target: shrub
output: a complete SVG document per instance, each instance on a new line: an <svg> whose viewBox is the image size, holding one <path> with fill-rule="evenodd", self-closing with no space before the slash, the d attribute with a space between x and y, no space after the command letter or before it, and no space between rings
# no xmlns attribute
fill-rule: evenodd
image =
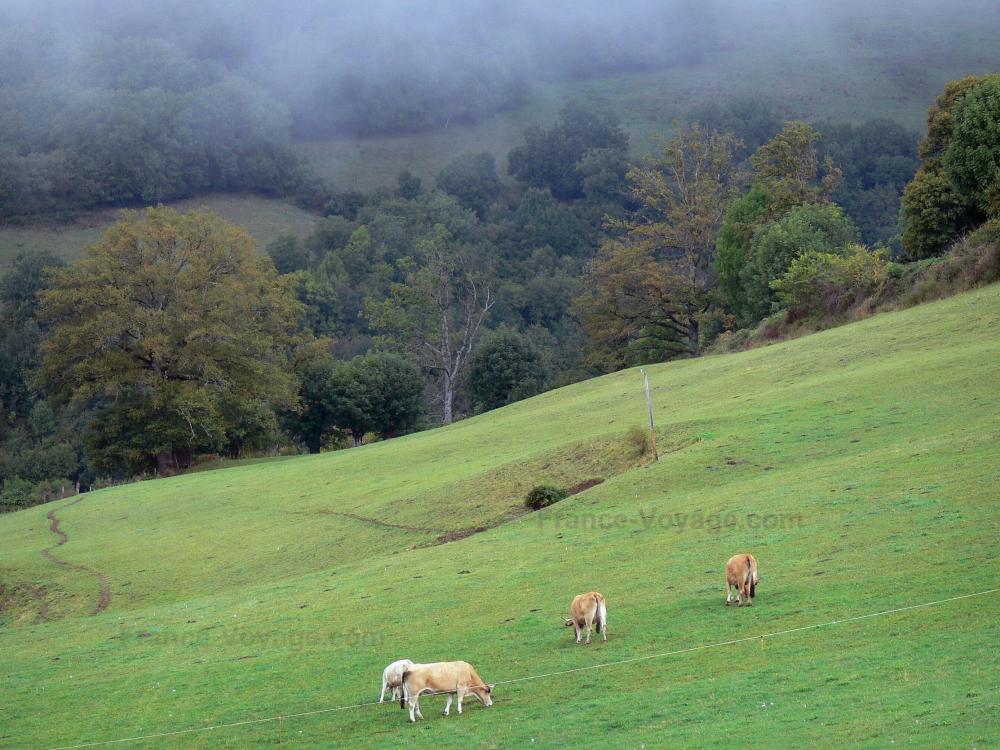
<svg viewBox="0 0 1000 750"><path fill-rule="evenodd" d="M649 430L643 426L638 425L634 425L626 432L626 441L629 446L634 449L637 456L645 456L651 452L652 446L651 436Z"/></svg>
<svg viewBox="0 0 1000 750"><path fill-rule="evenodd" d="M889 277L889 262L885 250L870 251L862 245L851 244L844 256L824 252L808 251L793 260L785 274L770 284L780 300L793 315L836 315L841 314L865 298L878 294Z"/></svg>
<svg viewBox="0 0 1000 750"><path fill-rule="evenodd" d="M525 505L533 510L539 510L567 498L567 494L563 489L548 485L537 485L527 495L525 499Z"/></svg>

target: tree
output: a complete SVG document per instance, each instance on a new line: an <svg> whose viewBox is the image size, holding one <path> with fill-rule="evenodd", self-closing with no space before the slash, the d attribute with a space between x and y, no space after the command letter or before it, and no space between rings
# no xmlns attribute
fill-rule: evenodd
<svg viewBox="0 0 1000 750"><path fill-rule="evenodd" d="M912 259L931 257L942 253L951 242L980 223L984 218L976 203L975 196L958 186L945 166L954 135L956 112L964 98L976 87L980 80L972 75L962 79L949 82L928 111L928 133L917 148L922 162L913 179L905 188L902 198L902 230L901 240L904 251ZM961 164L970 151L961 145L951 158L952 167L964 172ZM977 136L966 131L966 143L976 143Z"/></svg>
<svg viewBox="0 0 1000 750"><path fill-rule="evenodd" d="M387 439L417 429L423 416L424 382L418 367L402 356L391 353L370 353L340 363L328 357L307 361L300 370L300 407L289 419L291 431L314 453L318 453L328 439L340 431L349 432L356 446L360 445L367 433L374 432Z"/></svg>
<svg viewBox="0 0 1000 750"><path fill-rule="evenodd" d="M481 217L485 215L487 209L501 195L502 185L497 174L494 156L487 152L478 153L466 152L453 160L438 173L435 181L439 189L455 197L462 207L474 211Z"/></svg>
<svg viewBox="0 0 1000 750"><path fill-rule="evenodd" d="M843 254L850 244L858 241L858 232L853 223L836 204L806 204L793 209L780 219L762 228L754 234L751 243L751 261L742 269L742 285L746 295L746 314L749 320L758 320L770 313L776 298L772 283L784 275L795 258L806 252Z"/></svg>
<svg viewBox="0 0 1000 750"><path fill-rule="evenodd" d="M627 157L628 137L612 114L600 116L573 104L563 110L558 121L547 131L537 126L530 127L524 133L525 143L512 149L508 155L508 172L517 179L533 187L549 188L554 196L565 201L583 197L585 175L579 168L587 153L592 149L610 150ZM606 153L602 160L609 161Z"/></svg>
<svg viewBox="0 0 1000 750"><path fill-rule="evenodd" d="M422 187L422 182L420 178L414 175L408 170L403 170L397 176L397 187L396 194L400 197L406 200L411 200L417 197L421 193Z"/></svg>
<svg viewBox="0 0 1000 750"><path fill-rule="evenodd" d="M774 137L782 129L782 119L766 102L752 97L735 97L721 104L714 100L707 101L691 109L687 116L687 122L691 123L698 122L704 129L733 133L743 144L737 152L737 158L743 158Z"/></svg>
<svg viewBox="0 0 1000 750"><path fill-rule="evenodd" d="M815 145L820 135L808 124L801 122L790 122L772 139L758 149L750 158L754 173L749 191L731 203L719 231L715 267L719 275L719 289L723 302L742 324L752 323L760 314L758 302L751 302L750 295L757 298L770 296L770 287L748 289L748 280L753 278L752 264L754 255L752 245L754 237L795 207L806 204L825 204L838 183L841 172L827 156L821 163Z"/></svg>
<svg viewBox="0 0 1000 750"><path fill-rule="evenodd" d="M492 410L536 394L544 390L545 378L541 354L530 340L512 328L503 327L484 335L471 357L469 371L469 387L473 402L479 410Z"/></svg>
<svg viewBox="0 0 1000 750"><path fill-rule="evenodd" d="M954 185L981 211L988 216L995 217L1000 216L1000 74L993 74L982 78L954 104L954 123L952 128L951 139L943 158L944 169Z"/></svg>
<svg viewBox="0 0 1000 750"><path fill-rule="evenodd" d="M746 268L752 263L751 244L755 231L764 225L774 200L763 185L759 183L751 186L749 191L732 201L728 208L718 235L715 262L715 267L718 277L718 291L727 308L745 323L751 322L750 306L744 281Z"/></svg>
<svg viewBox="0 0 1000 750"><path fill-rule="evenodd" d="M286 234L278 237L267 246L267 253L279 274L286 274L306 269L310 267L310 252L295 235Z"/></svg>
<svg viewBox="0 0 1000 750"><path fill-rule="evenodd" d="M19 253L14 260L12 269L0 279L0 314L13 325L21 325L34 317L37 307L37 294L48 284L48 270L62 268L66 261L47 251L41 251L36 253Z"/></svg>
<svg viewBox="0 0 1000 750"><path fill-rule="evenodd" d="M180 213L160 206L140 212L125 212L98 242L88 247L85 259L54 274L52 287L40 294L39 317L45 327L37 382L56 402L96 410L90 429L91 442L102 468L117 472L185 466L196 452L225 450L244 419L256 414L274 422L272 409L295 401L295 381L290 371L293 355L305 356L309 350L297 333L303 310L291 293L289 280L279 278L268 260L255 257L249 233L208 212Z"/></svg>
<svg viewBox="0 0 1000 750"><path fill-rule="evenodd" d="M443 225L437 225L432 232L417 242L417 263L405 258L399 265L406 281L391 284L389 297L383 300L369 298L366 302L367 316L373 327L381 332L386 341L413 353L423 367L439 379L443 423L453 422L455 397L481 326L496 300L491 276L469 247L457 245Z"/></svg>
<svg viewBox="0 0 1000 750"><path fill-rule="evenodd" d="M754 183L763 185L773 198L772 211L781 212L794 205L826 202L841 178L841 172L827 156L821 163L815 145L821 136L810 124L800 121L791 121L773 138L758 149L750 158L754 173Z"/></svg>
<svg viewBox="0 0 1000 750"><path fill-rule="evenodd" d="M731 134L706 133L696 124L682 130L628 175L639 210L617 225L623 236L605 243L584 284L588 291L576 301L583 324L602 361L617 366L652 356L664 358L699 354L701 325L713 315L715 236L727 206L738 193L744 176L734 164L734 153L739 144Z"/></svg>

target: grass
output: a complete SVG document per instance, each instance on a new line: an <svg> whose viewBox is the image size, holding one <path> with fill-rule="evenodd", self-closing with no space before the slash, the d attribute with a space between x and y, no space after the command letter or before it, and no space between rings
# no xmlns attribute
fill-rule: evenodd
<svg viewBox="0 0 1000 750"><path fill-rule="evenodd" d="M316 217L286 202L252 195L214 194L170 204L180 211L208 208L229 220L246 228L254 238L260 252L276 237L288 233L303 237L312 231ZM0 274L7 269L19 253L35 253L45 250L52 252L70 262L83 257L86 245L99 239L107 227L118 218L118 210L103 210L82 215L72 222L31 224L23 226L0 226Z"/></svg>
<svg viewBox="0 0 1000 750"><path fill-rule="evenodd" d="M258 463L118 487L0 517L0 581L8 592L44 585L49 620L36 625L39 597L9 595L0 616L0 747L41 748L121 738L369 702L377 698L381 669L393 659L467 659L491 683L746 637L751 642L498 686L493 707L441 718L442 698L424 699L425 721L413 727L389 704L123 744L151 748L362 747L366 746L566 747L601 741L606 747L737 747L747 742L769 747L996 747L1000 600L990 595L758 641L757 635L995 588L1000 421L996 374L1000 345L1000 285L758 350L650 367L662 460L643 464L625 435L646 416L641 377L634 369L577 384L441 429L339 452ZM561 623L573 595L594 588L606 595L610 641L578 647ZM723 565L730 554L754 551L763 577L753 609L723 608ZM537 513L514 514L524 486L598 477L607 481ZM54 565L38 553L56 542L45 514L54 510L69 540L53 554L106 575L112 584L110 608L94 616L97 582L93 572ZM447 544L434 544L441 532L505 521L496 527Z"/></svg>
<svg viewBox="0 0 1000 750"><path fill-rule="evenodd" d="M979 9L980 23L971 26L967 15L957 13L932 26L920 26L902 4L865 9L868 20L826 28L821 19L791 18L781 25L758 27L750 21L735 26L748 29L744 36L722 39L700 64L581 81L535 82L524 105L475 125L450 125L415 135L363 138L343 138L299 144L300 153L313 170L341 189L393 186L400 170L408 169L430 185L439 170L463 151L490 151L496 158L501 176L506 178L506 153L522 141L522 131L529 125L551 123L565 104L574 101L616 112L631 137L632 153L637 156L651 151L656 136L669 133L674 121L702 102L747 95L767 101L785 117L860 122L873 117L893 119L923 135L927 111L947 81L996 69L995 49L1000 41L997 9Z"/></svg>

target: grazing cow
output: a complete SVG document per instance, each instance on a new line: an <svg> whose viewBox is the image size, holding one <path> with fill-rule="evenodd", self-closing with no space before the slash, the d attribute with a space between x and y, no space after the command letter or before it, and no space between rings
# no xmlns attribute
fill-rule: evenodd
<svg viewBox="0 0 1000 750"><path fill-rule="evenodd" d="M732 556L728 561L726 567L727 584L726 589L727 594L725 603L728 607L732 600L732 590L735 586L737 593L737 606L743 606L741 597L745 597L747 606L752 606L752 600L755 595L755 588L760 579L758 575L757 562L751 554L743 553Z"/></svg>
<svg viewBox="0 0 1000 750"><path fill-rule="evenodd" d="M402 685L403 695L400 701L401 708L409 706L409 721L415 722L417 718L423 718L419 704L420 695L425 693L438 694L447 693L447 703L443 712L445 716L449 715L453 697L457 698L457 713L462 714L462 701L468 695L472 695L488 707L492 705L492 685L485 684L476 671L469 663L461 661L414 664L405 670L402 677Z"/></svg>
<svg viewBox="0 0 1000 750"><path fill-rule="evenodd" d="M413 662L407 659L403 659L394 662L388 665L383 672L382 681L382 688L380 696L379 703L383 703L385 693L388 687L392 689L391 700L399 700L403 673L408 668L413 666Z"/></svg>
<svg viewBox="0 0 1000 750"><path fill-rule="evenodd" d="M591 628L595 626L597 632L604 635L602 640L607 641L607 616L605 599L599 592L590 592L574 597L571 607L571 617L565 620L565 626L574 628L576 636L576 642L580 643L584 627L587 633L586 644L591 643Z"/></svg>

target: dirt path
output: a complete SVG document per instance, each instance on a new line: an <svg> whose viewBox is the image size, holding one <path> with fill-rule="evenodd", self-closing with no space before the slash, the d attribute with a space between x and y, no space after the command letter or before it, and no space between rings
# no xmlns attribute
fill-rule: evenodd
<svg viewBox="0 0 1000 750"><path fill-rule="evenodd" d="M55 545L41 550L41 554L51 562L62 567L87 573L96 577L99 583L99 595L97 603L92 614L100 614L109 606L111 599L111 594L109 581L106 575L100 571L81 564L68 562L55 556L51 551L69 542L68 534L60 528L61 521L56 514L56 510L61 510L80 502L85 498L82 494L78 498L56 509L50 510L47 515L50 522L49 529L60 538ZM47 607L45 615L47 616Z"/></svg>

